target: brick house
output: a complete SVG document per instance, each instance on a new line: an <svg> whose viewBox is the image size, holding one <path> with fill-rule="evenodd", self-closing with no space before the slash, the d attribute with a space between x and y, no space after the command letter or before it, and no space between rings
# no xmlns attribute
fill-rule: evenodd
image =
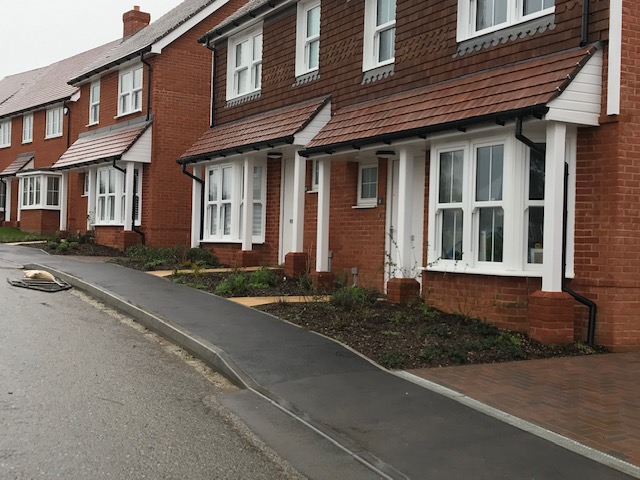
<svg viewBox="0 0 640 480"><path fill-rule="evenodd" d="M143 242L151 246L163 246L189 243L189 181L176 166L175 159L197 138L210 114L211 76L211 53L196 42L198 38L242 4L244 0L186 0L151 24L149 15L136 7L123 15L123 38L110 50L93 58L92 63L70 79L69 84L80 92L76 107L80 113L72 120L73 143L58 158L51 170L61 175L69 190L64 203L67 214L66 226L72 233L92 229L98 243L124 249L133 244Z"/></svg>
<svg viewBox="0 0 640 480"><path fill-rule="evenodd" d="M66 216L63 210L64 184L62 176L49 170L52 165L68 147L71 138L71 124L78 100L78 89L66 83L70 75L78 73L97 56L111 49L115 44L110 43L42 68L6 77L0 81L0 218L5 226L18 226L25 231L37 233L52 233L65 228Z"/></svg>
<svg viewBox="0 0 640 480"><path fill-rule="evenodd" d="M227 263L284 263L288 274L310 270L317 283L357 273L358 283L373 286L399 301L418 293L436 307L482 317L499 326L519 330L546 341L563 342L587 338L621 351L640 348L638 216L633 206L640 196L640 172L634 162L634 136L637 77L632 68L637 57L632 33L640 18L640 6L620 0L516 0L374 1L252 0L199 39L214 52L214 90L212 126L178 161L193 171L192 244L210 247ZM589 320L596 311L597 305L597 329ZM253 191L253 202L244 201L248 191Z"/></svg>

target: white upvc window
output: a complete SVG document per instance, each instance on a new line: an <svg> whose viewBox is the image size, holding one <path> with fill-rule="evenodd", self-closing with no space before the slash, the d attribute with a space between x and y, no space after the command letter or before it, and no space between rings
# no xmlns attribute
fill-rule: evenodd
<svg viewBox="0 0 640 480"><path fill-rule="evenodd" d="M119 76L119 89L118 112L119 116L125 115L142 110L142 95L143 73L143 67L138 65L125 70L121 70Z"/></svg>
<svg viewBox="0 0 640 480"><path fill-rule="evenodd" d="M299 2L297 6L297 27L296 32L297 36L296 55L296 77L319 69L320 25L321 6L319 1L315 0L310 1Z"/></svg>
<svg viewBox="0 0 640 480"><path fill-rule="evenodd" d="M118 196L118 183L121 183L122 173L111 167L97 169L97 176L96 209L96 225L109 225L118 224L121 219L119 212L116 211L119 205L116 200ZM123 188L120 185L120 190Z"/></svg>
<svg viewBox="0 0 640 480"><path fill-rule="evenodd" d="M458 0L458 23L457 40L461 41L471 37L478 36L549 14L554 12L554 0Z"/></svg>
<svg viewBox="0 0 640 480"><path fill-rule="evenodd" d="M242 32L230 38L228 42L227 83L227 99L231 99L261 90L262 64L262 24L248 31Z"/></svg>
<svg viewBox="0 0 640 480"><path fill-rule="evenodd" d="M134 225L140 225L141 219L140 215L141 197L141 183L142 169L135 166L134 171L133 185L134 197L133 205L134 219ZM126 223L125 215L126 195L126 178L123 178L121 183L122 187L120 196L121 198L120 204L121 214L121 223ZM123 173L121 177L124 177Z"/></svg>
<svg viewBox="0 0 640 480"><path fill-rule="evenodd" d="M83 182L83 192L82 196L87 196L89 195L90 187L90 173L91 172L87 171L84 173Z"/></svg>
<svg viewBox="0 0 640 480"><path fill-rule="evenodd" d="M432 148L429 220L429 269L473 273L504 274L523 274L528 271L541 273L543 247L545 154L532 151L511 137L494 137L485 139L472 139L450 144L436 145ZM545 144L539 144L543 152Z"/></svg>
<svg viewBox="0 0 640 480"><path fill-rule="evenodd" d="M11 146L11 119L7 119L9 120L0 121L0 148L9 147Z"/></svg>
<svg viewBox="0 0 640 480"><path fill-rule="evenodd" d="M0 178L0 212L4 212L4 211L6 207L6 194L7 188L6 183L2 180Z"/></svg>
<svg viewBox="0 0 640 480"><path fill-rule="evenodd" d="M357 203L358 206L375 206L377 202L378 172L378 166L377 162L365 162L359 163L358 172Z"/></svg>
<svg viewBox="0 0 640 480"><path fill-rule="evenodd" d="M61 200L60 196L61 180L61 175L43 174L38 175L32 175L21 177L20 181L21 209L59 209Z"/></svg>
<svg viewBox="0 0 640 480"><path fill-rule="evenodd" d="M33 113L27 113L23 115L22 136L22 143L31 143L33 140Z"/></svg>
<svg viewBox="0 0 640 480"><path fill-rule="evenodd" d="M89 125L99 124L100 102L100 80L92 83L90 87L89 114Z"/></svg>
<svg viewBox="0 0 640 480"><path fill-rule="evenodd" d="M236 162L216 164L207 167L205 185L206 193L206 203L204 241L239 243L242 237L244 192L244 177L245 173L243 162L237 160ZM266 215L266 163L256 161L253 170L253 198L252 239L255 244L264 242Z"/></svg>
<svg viewBox="0 0 640 480"><path fill-rule="evenodd" d="M395 59L395 34L396 12L396 0L366 0L365 5L365 19L363 53L363 71L367 71L377 67L393 63Z"/></svg>
<svg viewBox="0 0 640 480"><path fill-rule="evenodd" d="M54 138L62 136L63 132L63 106L51 108L46 110L46 121L45 138Z"/></svg>
<svg viewBox="0 0 640 480"><path fill-rule="evenodd" d="M313 159L312 162L312 168L311 170L312 174L311 187L311 191L316 192L318 191L319 185L319 162L317 159Z"/></svg>

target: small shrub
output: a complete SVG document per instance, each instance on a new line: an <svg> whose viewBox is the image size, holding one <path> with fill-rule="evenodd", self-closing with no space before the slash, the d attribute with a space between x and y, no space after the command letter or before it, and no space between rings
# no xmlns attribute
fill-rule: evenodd
<svg viewBox="0 0 640 480"><path fill-rule="evenodd" d="M62 252L66 252L68 249L69 251L69 244L66 242L62 242L58 244L57 251Z"/></svg>
<svg viewBox="0 0 640 480"><path fill-rule="evenodd" d="M188 261L194 264L206 267L214 267L219 265L218 258L210 251L204 248L201 247L197 248L192 248L187 251L185 256Z"/></svg>
<svg viewBox="0 0 640 480"><path fill-rule="evenodd" d="M301 277L300 277L298 281L299 287L304 291L312 292L313 288L313 283L311 278L309 275L305 275Z"/></svg>
<svg viewBox="0 0 640 480"><path fill-rule="evenodd" d="M249 282L249 288L260 289L265 289L276 285L277 281L277 277L274 271L263 267L256 271L251 274Z"/></svg>
<svg viewBox="0 0 640 480"><path fill-rule="evenodd" d="M58 242L51 240L53 241L48 241L47 244L46 244L49 249L53 250L57 250L60 244Z"/></svg>
<svg viewBox="0 0 640 480"><path fill-rule="evenodd" d="M67 242L71 250L78 250L79 248L79 242L75 241L70 241L72 242Z"/></svg>
<svg viewBox="0 0 640 480"><path fill-rule="evenodd" d="M406 363L406 359L404 355L400 352L392 350L392 351L383 352L380 356L378 360L380 364L384 367L388 369L399 369L403 368Z"/></svg>
<svg viewBox="0 0 640 480"><path fill-rule="evenodd" d="M377 296L376 292L372 290L360 287L343 287L333 293L330 298L330 303L334 306L342 309L346 311L352 311L369 308L375 304Z"/></svg>
<svg viewBox="0 0 640 480"><path fill-rule="evenodd" d="M215 289L215 293L222 296L239 296L245 293L247 289L247 284L246 277L240 273L236 273L231 275L217 285Z"/></svg>

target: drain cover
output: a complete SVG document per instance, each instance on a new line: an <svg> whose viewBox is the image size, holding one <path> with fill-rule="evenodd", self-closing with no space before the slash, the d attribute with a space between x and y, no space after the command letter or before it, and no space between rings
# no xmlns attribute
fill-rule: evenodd
<svg viewBox="0 0 640 480"><path fill-rule="evenodd" d="M50 292L52 293L67 290L72 288L72 286L65 282L57 279L52 280L47 280L31 278L25 278L18 280L11 280L7 279L8 283L14 286L18 287L31 289L46 292Z"/></svg>

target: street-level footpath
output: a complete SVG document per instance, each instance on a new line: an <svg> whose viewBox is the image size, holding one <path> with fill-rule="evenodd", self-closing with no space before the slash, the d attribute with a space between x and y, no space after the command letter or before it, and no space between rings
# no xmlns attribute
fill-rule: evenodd
<svg viewBox="0 0 640 480"><path fill-rule="evenodd" d="M263 313L182 285L113 264L80 262L26 247L0 246L0 259L19 265L38 265L109 305L127 313L143 324L200 357L244 388L257 392L342 446L383 478L400 479L500 479L579 480L640 478L640 468L545 431L526 431L518 420L444 389L428 388L379 367L338 343Z"/></svg>

